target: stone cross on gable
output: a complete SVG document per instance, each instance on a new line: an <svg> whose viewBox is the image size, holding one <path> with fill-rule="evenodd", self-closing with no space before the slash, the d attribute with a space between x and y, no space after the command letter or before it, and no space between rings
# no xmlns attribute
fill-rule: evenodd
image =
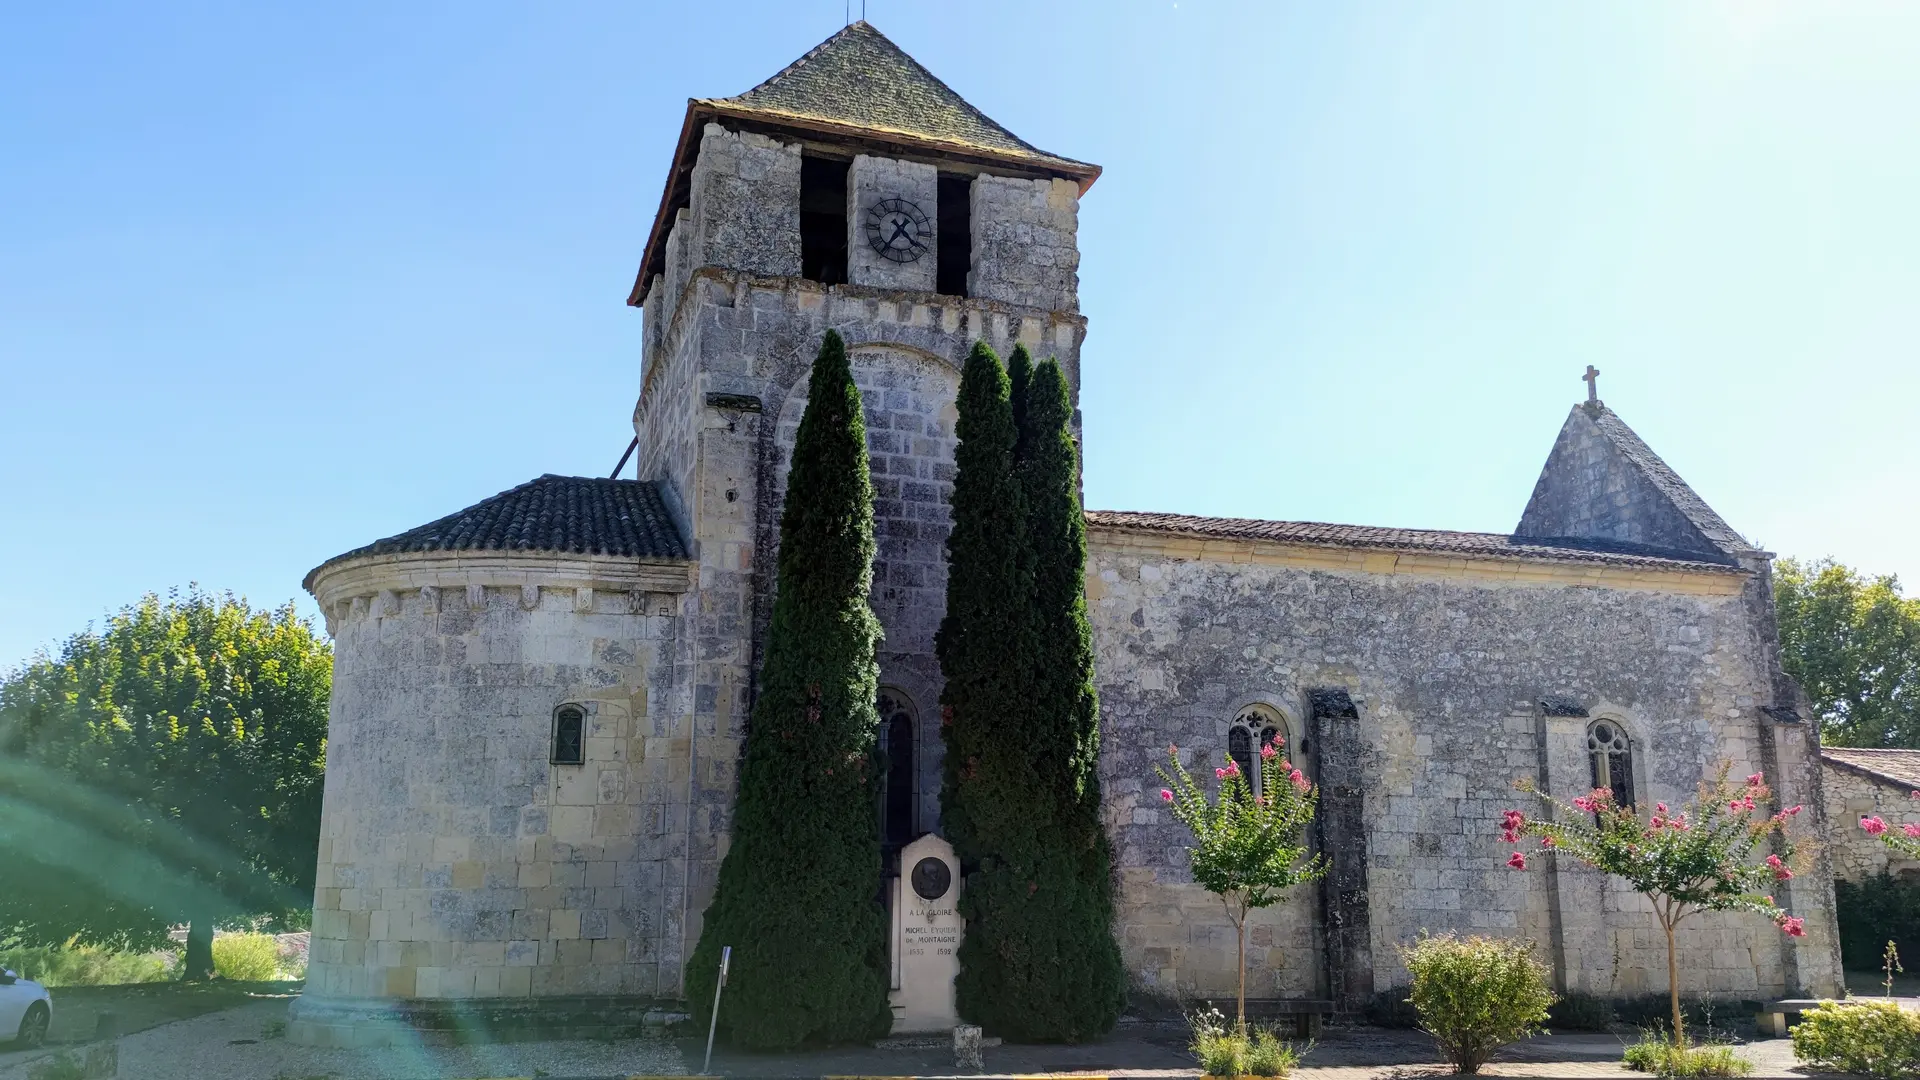
<svg viewBox="0 0 1920 1080"><path fill-rule="evenodd" d="M1581 379L1588 383L1588 402L1597 402L1597 378L1600 373L1598 369L1591 365L1587 365L1586 372Z"/></svg>

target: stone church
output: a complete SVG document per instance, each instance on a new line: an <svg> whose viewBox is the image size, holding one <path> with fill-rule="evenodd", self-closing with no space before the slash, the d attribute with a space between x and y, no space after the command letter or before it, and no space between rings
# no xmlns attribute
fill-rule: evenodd
<svg viewBox="0 0 1920 1080"><path fill-rule="evenodd" d="M975 340L1059 358L1073 388L1103 375L1077 300L1077 210L1101 169L1033 147L985 116L867 23L857 21L743 95L690 101L629 301L645 321L630 479L543 475L457 512L330 559L305 578L336 641L335 678L309 978L290 1035L317 1042L374 1040L384 1017L431 1028L485 1018L585 1030L628 1024L641 1008L675 1003L728 837L737 761L767 627L785 475L814 354L828 328L845 336L865 402L879 536L872 602L882 622L883 849L940 831L937 628L942 612L958 367ZM1138 1001L1219 997L1234 985L1233 933L1218 902L1190 882L1182 829L1160 805L1155 768L1172 742L1197 767L1280 736L1323 788L1315 841L1334 866L1328 880L1259 915L1251 932L1249 991L1256 997L1325 999L1350 1012L1407 978L1395 947L1427 929L1533 937L1563 990L1620 996L1665 990L1664 938L1638 898L1575 866L1511 872L1496 824L1525 777L1565 797L1605 783L1633 802L1682 801L1721 762L1766 775L1821 828L1818 731L1779 662L1766 554L1745 542L1591 392L1572 408L1512 532L1474 533L1090 510L1087 594L1096 639L1106 817L1116 855L1117 935ZM1834 992L1839 977L1830 874L1819 852L1779 896L1809 931L1792 940L1758 917L1698 918L1682 933L1684 990L1738 997Z"/></svg>

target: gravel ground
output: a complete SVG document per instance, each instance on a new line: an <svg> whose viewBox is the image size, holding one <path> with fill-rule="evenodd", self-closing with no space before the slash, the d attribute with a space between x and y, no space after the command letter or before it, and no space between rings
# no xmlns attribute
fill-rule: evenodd
<svg viewBox="0 0 1920 1080"><path fill-rule="evenodd" d="M267 1034L286 1019L286 1001L255 1001L235 1008L125 1036L119 1040L119 1076L141 1080L411 1080L445 1080L449 1078L533 1076L538 1070L553 1076L681 1075L688 1072L675 1045L663 1040L529 1042L479 1046L422 1046L373 1049L324 1049L295 1045ZM32 1065L50 1055L35 1055L0 1068L0 1080L25 1080Z"/></svg>

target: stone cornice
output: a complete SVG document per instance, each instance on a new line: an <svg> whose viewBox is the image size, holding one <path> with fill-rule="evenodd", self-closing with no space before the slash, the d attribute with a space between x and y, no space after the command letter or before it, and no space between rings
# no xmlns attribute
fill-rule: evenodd
<svg viewBox="0 0 1920 1080"><path fill-rule="evenodd" d="M1478 584L1502 584L1549 587L1588 586L1706 595L1739 596L1749 574L1641 566L1611 566L1584 562L1540 560L1283 543L1226 538L1203 538L1092 525L1088 527L1089 550L1142 557L1290 567L1313 570L1465 580Z"/></svg>
<svg viewBox="0 0 1920 1080"><path fill-rule="evenodd" d="M587 597L590 611L593 591L630 594L638 601L650 594L676 595L691 591L698 568L693 562L576 554L479 550L455 552L406 552L363 556L325 565L312 576L309 590L330 622L357 599L425 589L441 591L472 588L569 589ZM644 610L644 602L635 602L632 609Z"/></svg>

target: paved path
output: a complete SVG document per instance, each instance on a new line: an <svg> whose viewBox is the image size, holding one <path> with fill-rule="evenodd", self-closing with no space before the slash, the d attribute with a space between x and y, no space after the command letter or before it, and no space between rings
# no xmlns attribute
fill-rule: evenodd
<svg viewBox="0 0 1920 1080"><path fill-rule="evenodd" d="M549 1041L481 1046L453 1046L424 1042L408 1047L346 1050L296 1046L279 1037L288 1004L283 1000L264 1000L124 1036L119 1041L120 1077L153 1080L456 1080L509 1077L582 1078L586 1080L685 1075L701 1063L702 1040ZM1194 1080L1199 1074L1186 1050L1183 1026L1137 1024L1095 1043L1073 1046L994 1046L985 1051L986 1074L969 1080L1049 1074L1114 1077L1129 1080ZM718 1051L712 1072L738 1080L834 1077L953 1076L950 1048L931 1040L921 1045L841 1049L777 1056ZM1449 1075L1426 1037L1416 1032L1333 1027L1320 1039L1295 1075L1296 1080L1428 1080ZM1545 1037L1507 1048L1483 1073L1501 1080L1646 1080L1618 1064L1627 1035L1571 1034ZM1754 1080L1803 1080L1786 1039L1743 1043L1737 1051L1755 1063ZM52 1054L20 1054L0 1067L0 1080L25 1080L32 1065Z"/></svg>

